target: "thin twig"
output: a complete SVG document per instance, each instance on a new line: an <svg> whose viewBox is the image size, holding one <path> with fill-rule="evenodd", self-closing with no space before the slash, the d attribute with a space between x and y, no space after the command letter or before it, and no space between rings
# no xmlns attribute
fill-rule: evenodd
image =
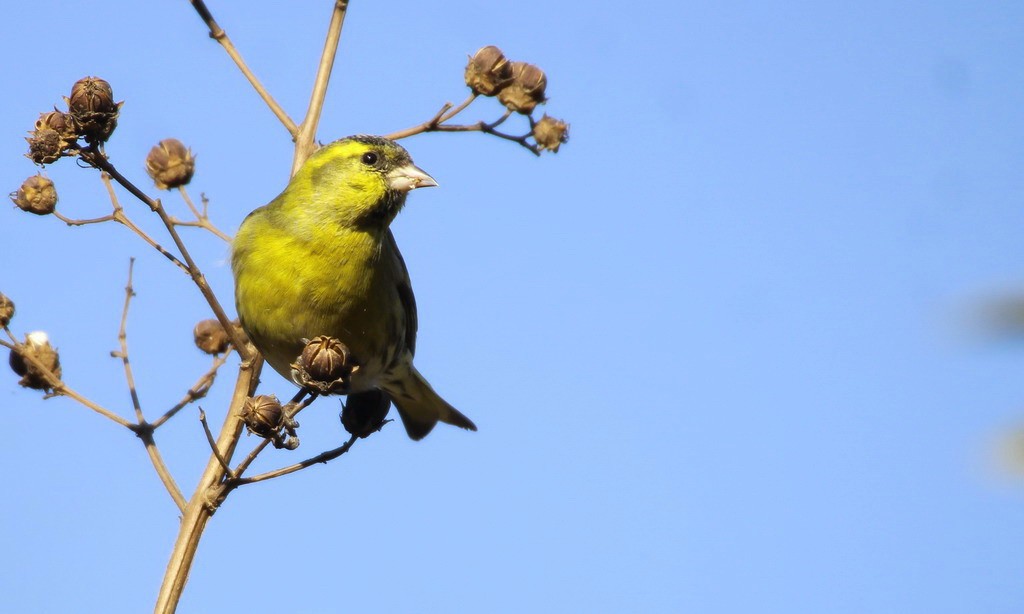
<svg viewBox="0 0 1024 614"><path fill-rule="evenodd" d="M250 452L234 469L235 476L241 476L262 452L271 442L271 440L264 438Z"/></svg>
<svg viewBox="0 0 1024 614"><path fill-rule="evenodd" d="M412 127L391 133L385 136L386 139L397 140L418 134L431 131L441 124L453 118L468 107L469 105L477 99L477 94L473 91L464 102L454 108L451 103L445 103L437 113L433 117L422 123Z"/></svg>
<svg viewBox="0 0 1024 614"><path fill-rule="evenodd" d="M174 218L176 225L185 226L193 226L203 228L227 242L231 243L231 237L223 232L212 223L208 216L207 211L208 200L203 195L203 211L201 212L196 208L184 185L177 187L181 195L196 218L196 222L189 222L179 221Z"/></svg>
<svg viewBox="0 0 1024 614"><path fill-rule="evenodd" d="M485 125L490 129L495 128L505 122L513 113L512 109L506 109L503 115L497 120ZM531 128L531 133L534 124L533 121L532 116L527 116L530 122Z"/></svg>
<svg viewBox="0 0 1024 614"><path fill-rule="evenodd" d="M197 220L203 219L204 215L200 213L194 204L189 196L184 184L178 186L179 192L185 202Z"/></svg>
<svg viewBox="0 0 1024 614"><path fill-rule="evenodd" d="M100 405L89 400L72 389L30 353L21 352L17 348L23 346L11 334L9 330L5 329L13 344L0 340L0 345L19 352L20 356L34 366L46 379L52 390L51 396L65 396L74 400L101 415L131 430L142 440L156 472L179 510L184 510L186 501L164 462L153 437L153 428L145 420L137 392L128 356L126 328L128 312L131 299L134 295L132 284L133 258L130 262L128 280L125 290L126 296L118 335L120 350L111 354L121 358L138 423L134 424Z"/></svg>
<svg viewBox="0 0 1024 614"><path fill-rule="evenodd" d="M504 122L513 114L512 110L507 110L503 115L493 122L480 121L472 124L449 124L445 123L467 107L474 101L477 95L473 94L459 106L449 110L450 103L446 105L430 119L418 125L386 135L388 139L397 140L421 133L432 132L479 132L492 135L518 144L538 157L542 154L540 148L528 140L532 135L533 122L531 117L531 131L521 136L511 135L495 129Z"/></svg>
<svg viewBox="0 0 1024 614"><path fill-rule="evenodd" d="M96 403L86 398L69 387L49 369L29 352L23 352L18 349L24 345L18 341L7 331L12 340L11 342L0 340L0 345L20 354L22 358L33 366L44 376L52 391L48 396L66 396L99 414L131 430L136 426L131 422Z"/></svg>
<svg viewBox="0 0 1024 614"><path fill-rule="evenodd" d="M315 77L308 108L295 139L295 151L291 173L292 177L315 149L315 138L327 90L348 5L348 0L335 0L334 6L324 47Z"/></svg>
<svg viewBox="0 0 1024 614"><path fill-rule="evenodd" d="M453 118L464 110L478 98L478 94L474 91L459 105L451 109L451 111L445 114L439 119L439 123L443 123Z"/></svg>
<svg viewBox="0 0 1024 614"><path fill-rule="evenodd" d="M326 463L346 453L358 439L358 435L352 435L349 440L339 447L325 452L295 464L272 471L260 474L250 477L239 477L230 480L227 485L230 487L235 487L271 479L293 473L320 463Z"/></svg>
<svg viewBox="0 0 1024 614"><path fill-rule="evenodd" d="M216 442L207 422L205 412L200 406L199 418L212 452L220 463L229 479L233 479L237 477L221 454Z"/></svg>
<svg viewBox="0 0 1024 614"><path fill-rule="evenodd" d="M165 423L183 408L194 401L204 398L214 383L218 370L226 361L231 352L231 347L225 353L215 357L211 366L196 382L185 394L183 398L168 410L159 418L152 423L153 428L157 429Z"/></svg>
<svg viewBox="0 0 1024 614"><path fill-rule="evenodd" d="M104 154L93 146L80 152L80 159L106 173L134 196L148 206L160 218L185 262L187 272L206 300L214 314L224 328L242 359L249 359L249 348L241 343L241 337L224 310L178 233L175 226L159 199L151 198L120 173L110 162Z"/></svg>
<svg viewBox="0 0 1024 614"><path fill-rule="evenodd" d="M217 228L208 220L187 221L181 220L173 215L170 219L175 226L184 227L192 227L205 229L226 242L230 243L232 239L230 236L224 233Z"/></svg>
<svg viewBox="0 0 1024 614"><path fill-rule="evenodd" d="M79 226L95 224L113 221L116 221L114 215L108 215L97 218L85 219L76 219L68 218L57 211L53 211L53 215L69 226Z"/></svg>
<svg viewBox="0 0 1024 614"><path fill-rule="evenodd" d="M528 140L532 133L528 133L524 135L518 136L508 134L495 130L493 126L497 124L490 124L483 122L479 122L475 124L465 125L440 125L429 131L448 132L466 132L477 131L492 135L518 144L532 153L537 156L541 156L541 151L539 147L529 142Z"/></svg>
<svg viewBox="0 0 1024 614"><path fill-rule="evenodd" d="M123 225L141 238L148 244L164 256L171 262L185 273L190 274L187 265L157 242L128 218L121 208L113 214L115 221Z"/></svg>
<svg viewBox="0 0 1024 614"><path fill-rule="evenodd" d="M187 502L172 476L163 459L155 442L151 428L150 430L140 430L136 432L139 437L143 442L147 452L154 467L165 488L180 511L184 511Z"/></svg>
<svg viewBox="0 0 1024 614"><path fill-rule="evenodd" d="M101 179L108 193L113 209L112 218L117 222L129 229L186 273L188 275L188 269L185 264L155 241L144 231L132 222L124 211L120 203L112 184L110 175L105 172L101 172Z"/></svg>
<svg viewBox="0 0 1024 614"><path fill-rule="evenodd" d="M190 0L193 7L207 26L209 30L209 35L221 45L270 109L288 131L294 141L298 133L298 127L266 89L249 68L235 47L226 33L217 23L203 0Z"/></svg>
<svg viewBox="0 0 1024 614"><path fill-rule="evenodd" d="M113 221L123 225L141 238L148 244L166 257L173 263L187 273L187 269L183 263L154 240L146 233L133 223L124 212L117 199L110 181L110 177L105 173L101 173L101 177L106 187L112 203L113 213L102 217L86 219L75 219L67 217L57 211L53 211L53 215L69 226L81 226L104 223Z"/></svg>
<svg viewBox="0 0 1024 614"><path fill-rule="evenodd" d="M120 352L111 352L112 356L119 357L123 365L127 384L138 423L141 424L145 422L133 375L128 353L127 340L127 321L131 299L135 295L132 282L134 264L135 258L130 258L127 284L125 288L125 298L118 335Z"/></svg>
<svg viewBox="0 0 1024 614"><path fill-rule="evenodd" d="M129 357L127 341L127 323L131 300L135 295L132 282L133 276L134 258L130 258L128 277L125 289L125 300L118 335L120 351L111 353L122 360L127 384L138 424L132 429L143 443L158 476L180 511L184 509L187 502L159 452L153 434L154 428L146 422L137 390Z"/></svg>

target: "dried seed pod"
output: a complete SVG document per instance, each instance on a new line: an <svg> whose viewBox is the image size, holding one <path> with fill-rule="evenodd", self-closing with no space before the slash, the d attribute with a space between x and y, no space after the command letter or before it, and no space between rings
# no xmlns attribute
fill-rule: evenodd
<svg viewBox="0 0 1024 614"><path fill-rule="evenodd" d="M146 171L154 181L158 189L171 189L188 184L194 174L195 166L195 159L190 150L181 141L172 138L163 140L151 149L146 159Z"/></svg>
<svg viewBox="0 0 1024 614"><path fill-rule="evenodd" d="M465 82L475 93L486 96L494 96L512 80L512 66L498 47L492 45L481 48L470 58L465 70Z"/></svg>
<svg viewBox="0 0 1024 614"><path fill-rule="evenodd" d="M65 150L75 142L77 137L74 120L70 115L56 110L42 113L35 123L35 131L49 129L58 133L62 140L62 146Z"/></svg>
<svg viewBox="0 0 1024 614"><path fill-rule="evenodd" d="M230 345L230 340L227 332L218 320L214 319L207 319L196 324L193 331L195 345L202 351L208 354L214 355L224 353Z"/></svg>
<svg viewBox="0 0 1024 614"><path fill-rule="evenodd" d="M22 210L39 215L46 215L54 212L58 199L57 193L53 181L41 175L36 175L26 179L16 192L10 194L11 200Z"/></svg>
<svg viewBox="0 0 1024 614"><path fill-rule="evenodd" d="M70 115L56 110L42 113L35 123L34 129L26 139L29 144L29 152L25 155L38 164L48 164L54 162L67 153L76 143L77 136L74 121Z"/></svg>
<svg viewBox="0 0 1024 614"><path fill-rule="evenodd" d="M29 146L29 150L25 155L37 164L45 165L55 162L60 158L65 148L65 142L57 131L48 128L34 130L26 140Z"/></svg>
<svg viewBox="0 0 1024 614"><path fill-rule="evenodd" d="M385 423L385 419L391 406L391 401L387 394L379 390L370 390L365 392L349 394L341 412L341 421L346 431L361 438L365 438L381 429Z"/></svg>
<svg viewBox="0 0 1024 614"><path fill-rule="evenodd" d="M308 341L296 363L292 364L292 376L294 381L301 386L311 388L323 394L345 394L349 390L351 373L358 368L347 347L337 339L326 336L320 336Z"/></svg>
<svg viewBox="0 0 1024 614"><path fill-rule="evenodd" d="M545 94L547 82L544 72L534 65L523 62L511 62L512 81L498 93L498 100L509 109L522 114L531 114L537 105L546 101Z"/></svg>
<svg viewBox="0 0 1024 614"><path fill-rule="evenodd" d="M546 149L553 152L557 152L561 144L566 143L569 137L568 131L570 126L563 121L550 117L545 114L534 126L532 131L534 138L541 149Z"/></svg>
<svg viewBox="0 0 1024 614"><path fill-rule="evenodd" d="M70 96L65 99L68 105L70 114L74 122L76 133L90 143L103 142L108 139L116 127L120 109L124 102L114 103L112 89L109 83L97 77L86 77L74 83Z"/></svg>
<svg viewBox="0 0 1024 614"><path fill-rule="evenodd" d="M241 417L247 428L250 432L264 438L277 438L284 423L285 415L280 401L273 395L259 395L247 399L243 407Z"/></svg>
<svg viewBox="0 0 1024 614"><path fill-rule="evenodd" d="M6 328L9 324L15 313L15 306L12 300L4 294L0 293L0 328Z"/></svg>
<svg viewBox="0 0 1024 614"><path fill-rule="evenodd" d="M40 331L27 334L24 344L20 344L10 353L9 364L13 371L21 377L19 384L24 387L42 390L52 390L50 376L60 380L62 373L58 352L50 345L47 333ZM34 362L25 356L30 357Z"/></svg>

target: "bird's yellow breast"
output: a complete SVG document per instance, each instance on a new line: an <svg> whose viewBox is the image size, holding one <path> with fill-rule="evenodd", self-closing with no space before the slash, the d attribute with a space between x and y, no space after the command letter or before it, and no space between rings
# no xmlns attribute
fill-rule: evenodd
<svg viewBox="0 0 1024 614"><path fill-rule="evenodd" d="M352 228L327 222L301 228L285 225L265 208L256 211L243 223L235 240L232 261L236 282L236 306L246 329L271 366L287 378L292 364L302 350L303 340L325 335L337 338L347 345L361 366L352 386L356 390L374 386L379 375L404 347L406 319L398 296L396 272L391 264L390 245L379 231Z"/></svg>

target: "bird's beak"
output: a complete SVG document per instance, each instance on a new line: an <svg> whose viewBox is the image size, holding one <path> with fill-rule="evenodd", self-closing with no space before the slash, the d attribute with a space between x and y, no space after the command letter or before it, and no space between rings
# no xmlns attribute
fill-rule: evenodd
<svg viewBox="0 0 1024 614"><path fill-rule="evenodd" d="M386 176L391 189L404 193L416 188L438 186L437 182L429 175L421 169L410 163L390 171Z"/></svg>

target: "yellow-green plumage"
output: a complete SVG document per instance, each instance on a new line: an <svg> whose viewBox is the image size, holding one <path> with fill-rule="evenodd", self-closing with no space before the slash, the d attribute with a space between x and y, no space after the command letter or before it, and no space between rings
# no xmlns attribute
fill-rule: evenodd
<svg viewBox="0 0 1024 614"><path fill-rule="evenodd" d="M288 379L305 340L328 334L346 344L361 366L352 376L352 393L383 390L394 403L411 438L420 440L439 420L476 431L474 424L442 399L412 365L417 324L416 307L406 267L389 227L411 189L437 184L413 164L407 152L396 143L381 138L359 136L333 142L311 156L282 193L269 204L252 212L241 225L233 243L232 264L236 286L236 305L244 329L272 367Z"/></svg>

